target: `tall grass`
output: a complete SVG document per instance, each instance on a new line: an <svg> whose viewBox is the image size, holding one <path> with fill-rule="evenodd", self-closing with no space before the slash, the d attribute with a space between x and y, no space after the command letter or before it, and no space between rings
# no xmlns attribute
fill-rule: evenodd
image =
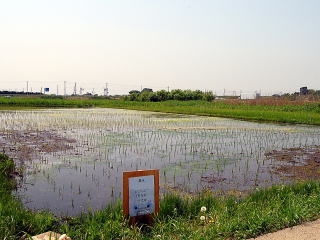
<svg viewBox="0 0 320 240"><path fill-rule="evenodd" d="M36 233L46 231L54 227L57 221L51 214L43 212L44 213L33 213L23 208L21 203L10 194L14 188L16 183L13 177L11 176L14 172L14 162L5 155L0 153L0 239L21 239L22 237L26 237Z"/></svg>
<svg viewBox="0 0 320 240"><path fill-rule="evenodd" d="M210 116L234 118L238 119L256 121L264 121L286 123L298 123L316 125L320 125L320 104L316 103L312 103L303 105L288 105L278 106L256 105L246 105L248 104L238 105L230 104L222 102L188 101L171 101L151 103L149 102L136 102L114 101L108 101L102 106L107 107L120 108L153 111L173 113L189 114Z"/></svg>
<svg viewBox="0 0 320 240"><path fill-rule="evenodd" d="M48 108L53 107L91 107L99 105L99 100L85 100L76 99L78 100L67 99L63 99L31 98L0 98L0 107L6 107L4 106L13 107L44 107Z"/></svg>
<svg viewBox="0 0 320 240"><path fill-rule="evenodd" d="M74 239L92 240L109 239L244 239L298 224L304 221L319 218L320 208L320 182L303 182L285 186L281 185L265 189L257 189L246 197L238 198L231 196L219 197L207 192L193 197L184 197L177 195L169 194L162 196L160 211L153 226L144 228L130 227L122 215L122 209L120 203L107 207L103 210L73 218L57 218L49 213L42 212L34 213L23 208L20 202L11 195L15 181L10 177L14 170L13 161L1 153L0 156L0 239L19 239L50 230L66 233ZM199 212L202 206L207 208L207 212ZM201 215L206 217L205 221L200 220Z"/></svg>

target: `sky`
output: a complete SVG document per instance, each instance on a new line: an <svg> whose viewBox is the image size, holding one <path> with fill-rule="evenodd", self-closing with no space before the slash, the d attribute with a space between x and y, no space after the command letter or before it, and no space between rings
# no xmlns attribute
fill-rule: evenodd
<svg viewBox="0 0 320 240"><path fill-rule="evenodd" d="M86 92L102 93L107 82L110 94L125 94L132 89L151 88L155 90L164 89L191 89L210 90L218 94L222 92L244 92L281 93L298 91L301 86L320 90L320 0L112 0L0 0L0 90L26 90L28 85L29 90L40 91L41 87L50 87L50 93L63 93L63 84L66 80L67 93L72 94L75 82Z"/></svg>

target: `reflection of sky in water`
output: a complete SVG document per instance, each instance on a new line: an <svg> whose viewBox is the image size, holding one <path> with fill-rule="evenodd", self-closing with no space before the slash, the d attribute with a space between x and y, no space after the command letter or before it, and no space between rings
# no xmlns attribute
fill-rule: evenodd
<svg viewBox="0 0 320 240"><path fill-rule="evenodd" d="M280 177L270 173L272 161L265 158L264 153L276 149L305 146L319 145L320 127L265 124L253 123L229 119L192 116L109 109L65 109L61 110L7 111L0 114L0 130L8 129L23 130L49 130L68 138L76 139L77 143L72 143L74 149L59 153L41 154L41 160L37 158L26 164L23 182L16 194L22 198L25 205L33 209L49 209L57 214L77 215L82 211L99 209L121 197L122 181L122 172L131 170L161 168L161 190L176 188L188 192L196 192L204 189L219 190L246 190L261 186L266 186L280 181Z"/></svg>

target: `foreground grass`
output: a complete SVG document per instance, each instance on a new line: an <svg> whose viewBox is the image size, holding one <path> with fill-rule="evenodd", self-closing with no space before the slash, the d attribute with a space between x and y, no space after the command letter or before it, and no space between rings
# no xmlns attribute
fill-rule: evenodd
<svg viewBox="0 0 320 240"><path fill-rule="evenodd" d="M243 199L239 199L231 196L225 197L218 197L208 193L204 193L196 197L190 198L185 198L175 195L164 195L161 201L160 212L155 219L154 226L145 228L130 227L122 215L121 204L108 207L103 210L73 218L58 218L49 213L42 212L34 213L23 208L21 204L11 193L16 183L9 177L14 169L13 161L0 153L0 239L20 239L51 230L67 234L74 239L92 240L115 239L234 239L244 239L298 224L304 221L311 220L319 217L320 209L320 182L306 182L285 186L274 186L268 189L258 189ZM207 210L204 214L199 211L202 206L206 206ZM205 221L200 220L201 215L206 217Z"/></svg>
<svg viewBox="0 0 320 240"><path fill-rule="evenodd" d="M212 102L200 101L176 101L154 102L138 102L118 100L94 99L80 99L76 100L68 99L52 99L30 98L14 98L10 99L4 98L0 98L0 110L6 109L41 108L69 108L76 107L80 108L95 107L117 108L126 109L161 112L200 115L208 116L225 117L253 121L260 121L284 123L320 125L320 103L309 103L297 105L283 105L279 106L273 105L252 105L244 103L238 104L233 104L216 101Z"/></svg>

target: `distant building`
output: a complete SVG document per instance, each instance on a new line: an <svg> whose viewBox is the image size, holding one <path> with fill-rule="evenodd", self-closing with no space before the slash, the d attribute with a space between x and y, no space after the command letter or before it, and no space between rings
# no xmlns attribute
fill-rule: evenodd
<svg viewBox="0 0 320 240"><path fill-rule="evenodd" d="M140 94L140 91L136 90L132 90L128 93L131 94Z"/></svg>
<svg viewBox="0 0 320 240"><path fill-rule="evenodd" d="M153 90L149 88L145 88L140 92L153 92Z"/></svg>
<svg viewBox="0 0 320 240"><path fill-rule="evenodd" d="M300 95L306 95L310 92L309 91L307 87L301 87L300 90Z"/></svg>

